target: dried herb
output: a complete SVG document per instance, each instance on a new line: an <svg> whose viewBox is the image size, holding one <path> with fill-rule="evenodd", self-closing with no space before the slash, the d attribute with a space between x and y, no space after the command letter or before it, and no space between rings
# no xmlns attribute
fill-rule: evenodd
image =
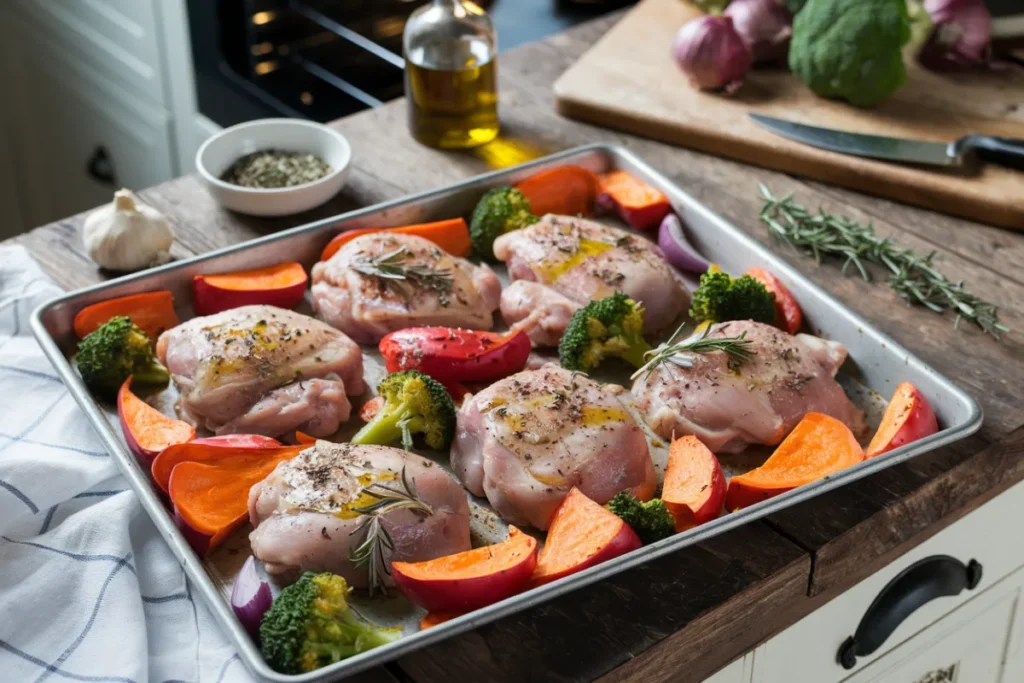
<svg viewBox="0 0 1024 683"><path fill-rule="evenodd" d="M245 187L262 188L280 188L306 184L323 178L332 171L330 165L312 154L291 152L269 149L250 153L236 160L220 178L226 182Z"/></svg>
<svg viewBox="0 0 1024 683"><path fill-rule="evenodd" d="M684 322L673 334L668 341L645 354L646 363L630 377L634 380L642 375L649 376L661 363L668 362L686 368L693 367L693 355L722 351L729 356L727 363L730 370L736 371L756 353L748 348L753 341L746 338L745 331L737 337L722 337L710 338L711 325L707 325L702 332L683 339L682 335L686 324Z"/></svg>
<svg viewBox="0 0 1024 683"><path fill-rule="evenodd" d="M922 305L939 314L951 309L957 314L955 325L962 319L968 320L996 339L1010 330L999 322L998 307L967 291L962 281L954 282L934 268L933 262L936 252L923 256L876 234L871 224L862 224L843 216L828 213L822 210L815 214L794 200L792 195L777 199L765 185L760 185L760 192L765 201L759 216L774 237L815 258L819 264L825 256L843 258L842 273L846 273L851 265L856 268L862 278L869 282L871 278L864 264L868 262L880 265L889 270L889 285L899 296L912 303Z"/></svg>
<svg viewBox="0 0 1024 683"><path fill-rule="evenodd" d="M375 499L372 503L351 510L365 517L364 521L353 530L350 535L364 532L363 542L350 550L349 559L356 567L368 566L368 589L371 597L378 588L386 597L385 576L390 576L390 568L385 556L385 552L391 552L394 548L394 543L390 534L382 522L381 517L390 512L401 509L408 509L424 517L432 515L433 511L431 507L419 499L415 487L414 480L407 479L406 471L403 467L400 479L402 490L390 487L378 482L371 483L360 491L359 497L367 496Z"/></svg>
<svg viewBox="0 0 1024 683"><path fill-rule="evenodd" d="M406 283L428 288L442 294L442 305L447 305L447 300L443 295L451 292L453 288L452 274L447 270L433 268L425 264L409 262L413 255L404 245L390 252L378 256L357 258L351 266L354 270L365 276L378 278L386 286L403 296L407 293L405 287Z"/></svg>

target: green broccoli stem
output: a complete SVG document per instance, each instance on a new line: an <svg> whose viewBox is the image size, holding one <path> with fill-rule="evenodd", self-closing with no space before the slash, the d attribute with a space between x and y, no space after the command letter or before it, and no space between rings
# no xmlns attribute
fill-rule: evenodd
<svg viewBox="0 0 1024 683"><path fill-rule="evenodd" d="M169 383L170 377L169 372L166 367L155 361L145 366L135 369L132 376L132 385L138 384L145 387L161 387L165 386Z"/></svg>
<svg viewBox="0 0 1024 683"><path fill-rule="evenodd" d="M422 429L421 418L415 417L409 407L403 404L396 410L388 411L386 406L379 412L377 416L356 433L351 440L351 444L362 445L388 445L400 440L407 451L411 446L411 434Z"/></svg>
<svg viewBox="0 0 1024 683"><path fill-rule="evenodd" d="M622 354L622 358L634 366L638 368L642 367L646 362L645 356L652 348L641 336L631 341L630 345Z"/></svg>

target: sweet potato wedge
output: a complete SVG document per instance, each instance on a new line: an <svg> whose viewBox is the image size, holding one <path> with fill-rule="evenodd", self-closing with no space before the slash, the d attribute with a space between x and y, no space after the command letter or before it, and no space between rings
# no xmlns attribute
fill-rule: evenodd
<svg viewBox="0 0 1024 683"><path fill-rule="evenodd" d="M288 262L265 268L224 274L193 276L193 304L197 315L207 315L247 305L264 304L289 309L295 306L302 300L309 277L300 263Z"/></svg>
<svg viewBox="0 0 1024 683"><path fill-rule="evenodd" d="M129 448L143 466L148 467L163 450L172 445L185 443L195 438L196 434L191 425L179 420L167 417L135 395L130 389L131 377L121 387L117 396L117 403L119 420L125 440Z"/></svg>
<svg viewBox="0 0 1024 683"><path fill-rule="evenodd" d="M761 268L751 267L746 273L763 284L767 290L775 295L776 315L776 325L790 334L796 334L801 328L803 321L803 315L799 305L794 296L790 291L775 275Z"/></svg>
<svg viewBox="0 0 1024 683"><path fill-rule="evenodd" d="M577 489L572 488L556 511L549 530L546 542L539 556L532 582L536 585L547 583L586 569L641 547L642 542L632 528L616 515L587 497Z"/></svg>
<svg viewBox="0 0 1024 683"><path fill-rule="evenodd" d="M392 562L391 571L396 585L409 600L433 612L467 612L502 600L521 591L529 581L537 562L537 540L510 525L508 538L504 542L422 562Z"/></svg>
<svg viewBox="0 0 1024 683"><path fill-rule="evenodd" d="M726 480L716 456L695 436L685 436L674 440L671 444L662 495L662 499L673 516L677 533L717 518L721 511L726 492Z"/></svg>
<svg viewBox="0 0 1024 683"><path fill-rule="evenodd" d="M602 209L614 212L632 228L642 230L652 229L658 227L662 219L670 212L672 207L665 195L656 189L644 183L624 170L616 169L599 176L600 186L600 193L597 198L597 206Z"/></svg>
<svg viewBox="0 0 1024 683"><path fill-rule="evenodd" d="M930 405L918 389L910 382L902 382L896 389L888 404L880 424L866 451L866 457L871 458L935 433L938 431L937 419Z"/></svg>
<svg viewBox="0 0 1024 683"><path fill-rule="evenodd" d="M528 198L532 212L539 217L546 214L575 215L587 216L592 214L600 186L599 180L593 172L575 165L566 165L540 172L529 177L514 186Z"/></svg>
<svg viewBox="0 0 1024 683"><path fill-rule="evenodd" d="M145 293L125 296L96 303L84 308L77 313L74 320L74 327L77 337L83 338L113 318L119 316L127 316L155 342L161 333L179 324L179 319L174 309L174 299L169 291L161 290Z"/></svg>
<svg viewBox="0 0 1024 683"><path fill-rule="evenodd" d="M839 420L820 413L808 413L778 447L762 466L730 480L726 497L726 508L730 511L741 509L843 470L864 460L864 452L849 428Z"/></svg>

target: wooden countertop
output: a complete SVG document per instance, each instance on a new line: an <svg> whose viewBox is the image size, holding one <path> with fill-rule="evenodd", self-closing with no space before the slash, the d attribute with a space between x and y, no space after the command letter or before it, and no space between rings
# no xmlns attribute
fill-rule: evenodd
<svg viewBox="0 0 1024 683"><path fill-rule="evenodd" d="M327 205L309 214L274 220L244 217L220 210L197 179L189 175L139 193L174 221L177 235L174 256L187 257L358 207L433 188L489 169L488 162L516 163L528 152L546 153L586 143L611 142L631 149L714 210L782 253L809 277L975 395L987 415L981 432L968 440L865 479L758 522L404 658L375 675L420 683L463 681L582 681L593 680L698 681L1024 477L1024 348L1024 234L1013 233L562 119L554 112L551 86L555 79L617 19L615 14L501 55L499 75L505 146L492 145L485 153L444 153L418 146L408 135L403 101L337 121L336 125L353 144L355 164L347 188ZM963 278L978 295L1001 304L1003 321L1014 331L999 342L966 325L954 330L953 319L908 306L884 285L841 276L834 265L822 266L773 244L758 219L758 181L779 193L794 193L802 202L872 221L878 231L925 253L935 250L939 267L955 280ZM59 285L73 289L104 279L82 250L80 215L45 226L13 240L25 245Z"/></svg>

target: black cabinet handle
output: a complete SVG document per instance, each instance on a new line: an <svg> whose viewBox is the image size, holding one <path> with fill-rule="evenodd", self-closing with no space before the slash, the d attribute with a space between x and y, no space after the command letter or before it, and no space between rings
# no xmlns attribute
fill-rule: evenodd
<svg viewBox="0 0 1024 683"><path fill-rule="evenodd" d="M86 170L90 177L101 183L112 186L116 185L116 179L113 162L109 154L104 146L98 145L87 162Z"/></svg>
<svg viewBox="0 0 1024 683"><path fill-rule="evenodd" d="M846 669L855 668L857 656L866 656L875 652L907 617L923 605L939 597L957 595L964 590L974 589L982 578L982 565L973 559L965 564L955 558L944 555L935 555L923 559L913 564L891 580L880 592L863 616L853 636L849 637L838 650L837 661Z"/></svg>

